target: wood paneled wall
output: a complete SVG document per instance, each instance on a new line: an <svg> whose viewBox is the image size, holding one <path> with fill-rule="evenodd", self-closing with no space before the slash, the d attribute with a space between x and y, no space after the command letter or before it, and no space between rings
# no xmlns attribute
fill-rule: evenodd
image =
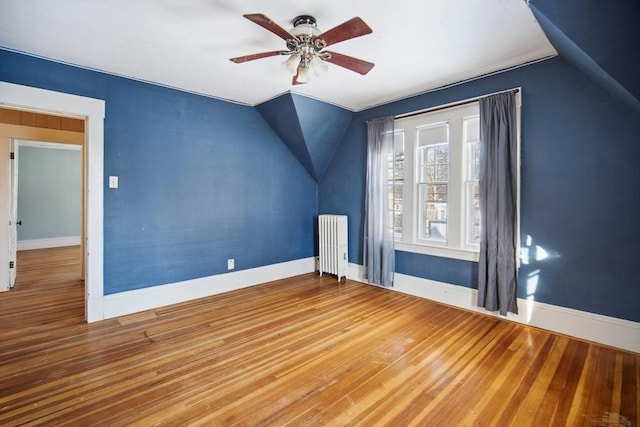
<svg viewBox="0 0 640 427"><path fill-rule="evenodd" d="M0 123L59 130L63 130L75 132L84 132L85 128L84 120L80 119L65 117L51 115L27 111L9 109L5 108L0 108Z"/></svg>

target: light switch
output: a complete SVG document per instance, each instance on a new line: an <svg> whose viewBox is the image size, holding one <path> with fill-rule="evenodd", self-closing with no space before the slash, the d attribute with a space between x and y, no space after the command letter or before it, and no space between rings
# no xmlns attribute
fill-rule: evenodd
<svg viewBox="0 0 640 427"><path fill-rule="evenodd" d="M118 188L118 176L109 176L109 188Z"/></svg>

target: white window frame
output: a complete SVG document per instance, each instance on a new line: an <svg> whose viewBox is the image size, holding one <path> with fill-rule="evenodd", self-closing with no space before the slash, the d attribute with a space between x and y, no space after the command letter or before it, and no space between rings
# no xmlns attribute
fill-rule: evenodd
<svg viewBox="0 0 640 427"><path fill-rule="evenodd" d="M460 102L459 105L437 107L418 114L413 114L395 119L395 132L404 132L404 174L405 184L403 190L403 228L401 237L396 236L395 249L403 251L478 262L480 245L467 243L467 229L466 225L469 221L469 206L465 199L467 152L464 134L463 119L479 115L478 98ZM418 224L419 218L417 205L419 201L417 180L418 166L416 129L439 122L449 122L449 177L447 207L447 242L442 242L419 239ZM517 234L519 238L520 207L520 127L521 89L516 93L517 141Z"/></svg>

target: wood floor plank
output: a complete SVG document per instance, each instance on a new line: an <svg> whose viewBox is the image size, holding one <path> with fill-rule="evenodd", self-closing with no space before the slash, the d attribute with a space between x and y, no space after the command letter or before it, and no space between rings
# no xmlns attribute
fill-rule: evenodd
<svg viewBox="0 0 640 427"><path fill-rule="evenodd" d="M74 247L19 252L16 289L0 294L0 425L82 425L138 426L159 425L290 426L487 426L594 425L623 426L638 425L640 410L640 355L586 342L352 281L337 283L334 277L308 274L91 324L84 323L84 285L80 277L80 248Z"/></svg>

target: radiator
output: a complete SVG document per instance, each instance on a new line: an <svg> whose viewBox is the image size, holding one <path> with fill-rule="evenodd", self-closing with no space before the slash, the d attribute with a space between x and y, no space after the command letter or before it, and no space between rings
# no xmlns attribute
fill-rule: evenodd
<svg viewBox="0 0 640 427"><path fill-rule="evenodd" d="M342 276L347 278L348 264L347 219L347 215L319 215L318 219L319 239L319 274L327 273L336 275L339 282Z"/></svg>

